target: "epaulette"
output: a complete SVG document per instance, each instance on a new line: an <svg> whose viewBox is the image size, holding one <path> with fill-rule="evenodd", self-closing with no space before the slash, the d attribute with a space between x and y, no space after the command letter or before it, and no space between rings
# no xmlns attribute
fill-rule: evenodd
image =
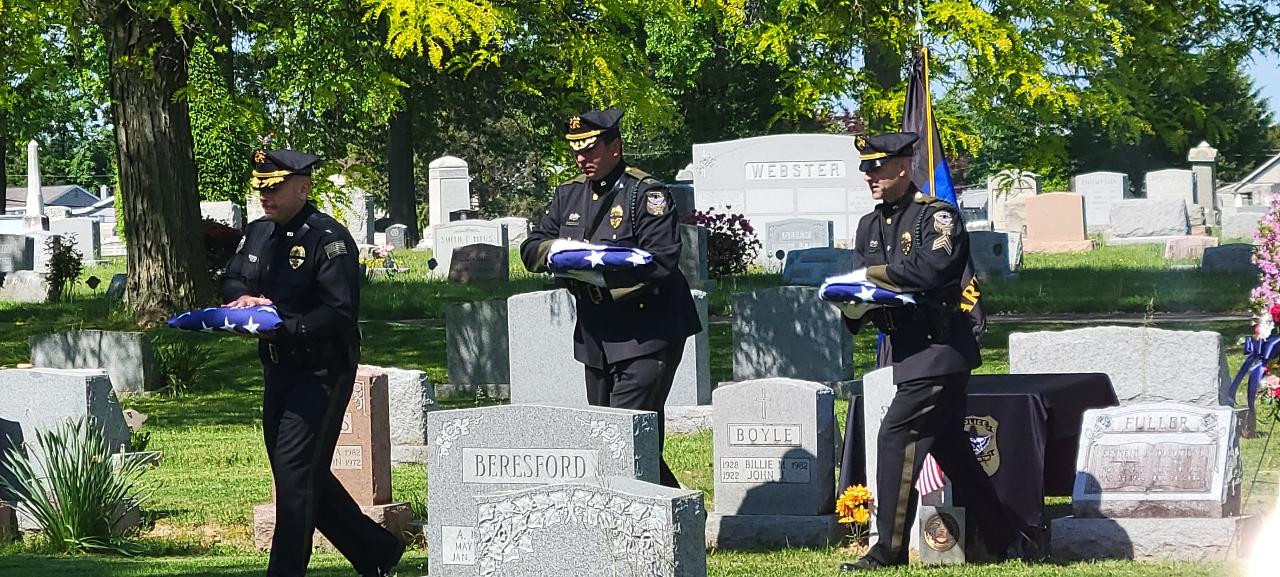
<svg viewBox="0 0 1280 577"><path fill-rule="evenodd" d="M627 174L638 180L658 180L646 172L633 166L629 166L624 170Z"/></svg>
<svg viewBox="0 0 1280 577"><path fill-rule="evenodd" d="M570 181L570 182L575 183L585 183L587 179L585 175L579 174L579 175Z"/></svg>
<svg viewBox="0 0 1280 577"><path fill-rule="evenodd" d="M917 191L914 198L915 202L926 205L938 202L946 202L941 199L933 195L927 195L921 191Z"/></svg>

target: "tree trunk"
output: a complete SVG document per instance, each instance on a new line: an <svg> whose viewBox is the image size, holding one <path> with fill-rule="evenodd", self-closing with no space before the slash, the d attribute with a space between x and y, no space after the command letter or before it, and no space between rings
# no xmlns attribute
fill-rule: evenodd
<svg viewBox="0 0 1280 577"><path fill-rule="evenodd" d="M116 142L119 185L127 242L128 279L125 297L139 324L145 327L161 322L171 313L205 304L212 295L203 249L190 124L186 100L175 100L175 93L187 85L187 44L178 36L167 18L154 18L115 0L83 0L85 7L101 27L108 44L110 68L109 90Z"/></svg>
<svg viewBox="0 0 1280 577"><path fill-rule="evenodd" d="M871 74L878 88L885 92L897 86L902 80L902 74L905 63L905 56L899 48L882 42L875 34L870 34L864 49L864 65ZM874 116L870 115L868 110L863 110L863 117L868 127L875 133L901 129L896 126L890 126L891 118Z"/></svg>
<svg viewBox="0 0 1280 577"><path fill-rule="evenodd" d="M406 234L409 247L418 243L417 202L414 177L413 115L406 104L406 109L395 114L389 122L388 145L389 212L392 221L397 224L403 224L408 227Z"/></svg>
<svg viewBox="0 0 1280 577"><path fill-rule="evenodd" d="M8 122L7 113L0 111L0 215L7 214L7 146L11 136L8 131Z"/></svg>

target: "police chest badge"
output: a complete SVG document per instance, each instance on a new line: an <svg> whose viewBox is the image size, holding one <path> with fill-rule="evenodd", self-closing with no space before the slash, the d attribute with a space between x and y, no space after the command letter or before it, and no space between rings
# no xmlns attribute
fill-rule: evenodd
<svg viewBox="0 0 1280 577"><path fill-rule="evenodd" d="M943 250L950 256L953 251L953 245L950 237L951 237L954 226L954 219L952 214L940 211L933 214L933 229L940 234L932 245L932 250Z"/></svg>
<svg viewBox="0 0 1280 577"><path fill-rule="evenodd" d="M966 417L964 422L974 454L988 476L994 476L999 469L1001 464L997 435L999 424L993 416L975 416L971 415Z"/></svg>
<svg viewBox="0 0 1280 577"><path fill-rule="evenodd" d="M901 243L902 251L904 255L908 255L912 248L912 236L910 232L903 232L901 236Z"/></svg>
<svg viewBox="0 0 1280 577"><path fill-rule="evenodd" d="M664 190L658 190L651 190L646 193L646 209L649 214L656 216L664 215L668 207L667 196Z"/></svg>
<svg viewBox="0 0 1280 577"><path fill-rule="evenodd" d="M619 228L622 223L623 217L623 210L620 204L616 204L610 209L609 216L609 222L611 227L615 229Z"/></svg>
<svg viewBox="0 0 1280 577"><path fill-rule="evenodd" d="M289 250L288 261L292 269L297 270L304 264L306 256L306 252L304 247L299 245L300 246L294 246Z"/></svg>

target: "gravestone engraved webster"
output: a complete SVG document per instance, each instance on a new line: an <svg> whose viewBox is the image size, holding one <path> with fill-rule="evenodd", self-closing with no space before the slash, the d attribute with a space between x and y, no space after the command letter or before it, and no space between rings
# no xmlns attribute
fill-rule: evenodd
<svg viewBox="0 0 1280 577"><path fill-rule="evenodd" d="M449 222L450 212L471 209L470 180L468 164L462 159L451 156L443 156L432 161L429 165L428 191L429 197L428 210L428 224L433 228Z"/></svg>
<svg viewBox="0 0 1280 577"><path fill-rule="evenodd" d="M76 249L80 251L83 260L90 263L101 259L101 244L100 221L90 218L66 218L50 221L50 232L72 241Z"/></svg>
<svg viewBox="0 0 1280 577"><path fill-rule="evenodd" d="M1129 188L1129 178L1127 174L1114 172L1093 172L1073 176L1071 180L1071 191L1080 194L1084 197L1085 218L1089 232L1099 232L1110 227L1111 204L1123 200Z"/></svg>
<svg viewBox="0 0 1280 577"><path fill-rule="evenodd" d="M38 367L65 369L105 369L110 376L112 386L118 394L134 394L158 388L161 376L152 345L145 333L90 330L83 330L28 337L32 364Z"/></svg>
<svg viewBox="0 0 1280 577"><path fill-rule="evenodd" d="M668 488L623 477L611 477L600 484L555 484L478 497L477 565L479 576L541 577L548 575L628 575L658 577L705 577L707 573L703 536L705 517L702 492Z"/></svg>
<svg viewBox="0 0 1280 577"><path fill-rule="evenodd" d="M1166 402L1142 403L1084 412L1072 502L1074 516L1054 519L1051 528L1053 557L1065 561L1117 558L1144 561L1228 561L1245 555L1245 539L1257 533L1257 518L1240 515L1242 474L1236 411L1228 407L1209 407Z"/></svg>
<svg viewBox="0 0 1280 577"><path fill-rule="evenodd" d="M476 389L486 390L493 397L510 397L509 389L505 394L497 394L499 388L506 389L510 381L510 343L508 335L508 303L505 299L465 303L452 303L446 307L445 315L446 335L446 352L449 383L439 388L438 393L442 396L474 396Z"/></svg>
<svg viewBox="0 0 1280 577"><path fill-rule="evenodd" d="M833 246L834 225L832 221L822 221L810 219L786 219L765 224L765 239L763 245L762 260L780 268L786 254L793 250L812 248L829 248ZM781 251L783 259L777 258Z"/></svg>
<svg viewBox="0 0 1280 577"><path fill-rule="evenodd" d="M403 249L408 248L407 229L407 225L399 224L394 224L386 228L386 236L387 244L394 249Z"/></svg>
<svg viewBox="0 0 1280 577"><path fill-rule="evenodd" d="M719 387L713 392L715 510L708 520L708 546L725 549L779 546L826 546L839 540L841 528L834 513L834 460L835 438L834 391L822 384L791 379L774 378L747 381Z"/></svg>
<svg viewBox="0 0 1280 577"><path fill-rule="evenodd" d="M779 377L825 382L846 380L852 377L852 337L844 327L840 313L834 306L818 299L816 287L781 287L734 294L734 316L732 325L734 381Z"/></svg>
<svg viewBox="0 0 1280 577"><path fill-rule="evenodd" d="M510 253L507 247L488 244L472 244L453 249L452 255L449 260L448 279L452 282L466 283L484 281L496 281L505 282L509 280L510 267L509 263Z"/></svg>
<svg viewBox="0 0 1280 577"><path fill-rule="evenodd" d="M501 247L504 251L509 247L507 229L499 223L482 220L465 220L433 226L434 246L432 255L439 265L432 272L432 276L445 277L450 274L451 259L455 249L476 244L485 244Z"/></svg>
<svg viewBox="0 0 1280 577"><path fill-rule="evenodd" d="M484 497L551 484L572 483L601 487L612 475L658 483L658 430L655 413L606 408L583 409L532 405L501 405L478 408L431 412L427 419L432 441L428 454L428 513L427 538L430 547L429 572L433 577L474 576L486 568L478 563L481 542L480 507ZM532 427L520 427L517 423L537 423Z"/></svg>
<svg viewBox="0 0 1280 577"><path fill-rule="evenodd" d="M1221 334L1210 331L1176 331L1145 327L1106 326L1068 330L1009 334L1009 374L1059 373L1107 373L1120 403L1174 401L1209 406L1233 404L1229 391L1230 383Z"/></svg>
<svg viewBox="0 0 1280 577"><path fill-rule="evenodd" d="M1146 173L1144 187L1147 199L1174 199L1181 200L1188 205L1196 204L1196 189L1195 174L1192 170L1180 169L1166 169Z"/></svg>
<svg viewBox="0 0 1280 577"><path fill-rule="evenodd" d="M0 273L7 273L34 269L35 250L35 242L33 238L25 235L11 234L0 234Z"/></svg>
<svg viewBox="0 0 1280 577"><path fill-rule="evenodd" d="M1004 170L988 178L987 185L989 195L988 216L996 231L1022 232L1021 206L1010 206L1021 204L1027 198L1040 194L1040 176L1033 173L1025 171Z"/></svg>
<svg viewBox="0 0 1280 577"><path fill-rule="evenodd" d="M1087 238L1087 233L1084 196L1074 193L1055 192L1025 198L1026 218L1026 230L1025 251L1035 253L1063 253L1088 251L1092 249L1092 241Z"/></svg>
<svg viewBox="0 0 1280 577"><path fill-rule="evenodd" d="M859 218L872 210L876 203L858 169L859 159L852 135L791 134L755 137L723 142L694 144L692 168L697 210L743 214L757 231L764 231L769 222L798 218L833 222L834 238L852 239Z"/></svg>
<svg viewBox="0 0 1280 577"><path fill-rule="evenodd" d="M851 272L857 254L855 250L834 248L812 248L789 251L783 270L783 283L790 285L819 286L829 277Z"/></svg>
<svg viewBox="0 0 1280 577"><path fill-rule="evenodd" d="M572 296L566 289L516 294L507 300L511 403L536 403L559 406L586 406L585 373L574 357L574 343L573 338L577 317L576 305Z"/></svg>

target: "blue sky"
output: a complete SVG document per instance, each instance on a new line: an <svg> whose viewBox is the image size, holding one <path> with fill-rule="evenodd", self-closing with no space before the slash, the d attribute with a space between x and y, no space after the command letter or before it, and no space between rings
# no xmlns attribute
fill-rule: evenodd
<svg viewBox="0 0 1280 577"><path fill-rule="evenodd" d="M1248 64L1246 70L1254 78L1255 86L1261 91L1261 95L1269 99L1270 110L1274 113L1277 122L1280 122L1280 56L1274 54L1266 55L1255 54L1252 62Z"/></svg>

